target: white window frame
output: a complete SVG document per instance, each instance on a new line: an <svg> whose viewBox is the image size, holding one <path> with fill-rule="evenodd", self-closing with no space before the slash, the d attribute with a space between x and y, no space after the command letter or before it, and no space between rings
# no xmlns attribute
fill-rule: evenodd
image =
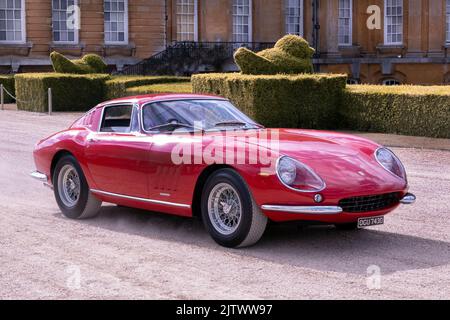
<svg viewBox="0 0 450 320"><path fill-rule="evenodd" d="M128 14L129 16L128 9L128 0L123 0L124 2L124 41L110 41L112 40L107 41L106 38L106 33L104 30L104 43L108 45L127 45L129 42L129 28L128 24L129 22ZM104 3L104 14L105 12L105 1Z"/></svg>
<svg viewBox="0 0 450 320"><path fill-rule="evenodd" d="M352 46L353 42L353 0L338 0L338 12L339 10L338 17L338 45L341 46ZM349 41L347 42L341 42L340 40L341 36L346 36L345 34L343 35L340 34L341 30L342 30L343 26L341 28L341 21L348 19L349 21L349 26L347 32L348 30ZM344 10L348 8L342 9L340 8L341 1L348 1L350 13L348 18L346 17L341 17L340 12L341 14L341 10Z"/></svg>
<svg viewBox="0 0 450 320"><path fill-rule="evenodd" d="M394 45L402 45L403 43L404 34L403 30L404 26L404 4L403 0L399 0L401 5L402 10L402 14L401 16L402 20L401 25L401 41L397 42L389 42L388 39L388 22L387 24L388 17L387 12L388 6L388 2L395 1L397 0L384 0L384 44L389 46Z"/></svg>
<svg viewBox="0 0 450 320"><path fill-rule="evenodd" d="M22 44L26 43L26 19L25 0L21 0L21 33L22 39L18 40L0 40L0 43L3 44Z"/></svg>
<svg viewBox="0 0 450 320"><path fill-rule="evenodd" d="M194 2L194 42L198 42L199 40L199 34L198 29L199 31L198 24L198 0L193 0ZM177 41L185 41L183 40L178 40L179 31L178 28L178 21L176 21L177 29ZM176 7L176 16L178 20L178 0L176 2L177 9Z"/></svg>
<svg viewBox="0 0 450 320"><path fill-rule="evenodd" d="M289 27L287 26L292 25L288 22L288 18L292 16L289 15L288 8L289 0L285 0L285 33L288 34L295 34L303 37L304 33L304 0L297 0L298 2L299 16L300 23L299 21L299 34L295 33L290 33L289 31Z"/></svg>
<svg viewBox="0 0 450 320"><path fill-rule="evenodd" d="M74 31L74 40L72 41L66 40L68 41L62 41L60 40L56 41L54 40L53 17L54 10L53 5L53 0L51 1L52 9L52 39L53 43L58 44L78 44L79 42L79 32L78 28L75 28ZM78 6L78 0L74 0L74 6ZM60 9L57 10L61 11Z"/></svg>
<svg viewBox="0 0 450 320"><path fill-rule="evenodd" d="M390 78L382 80L382 85L389 86L396 86L401 85L401 82L398 80L393 78Z"/></svg>
<svg viewBox="0 0 450 320"><path fill-rule="evenodd" d="M450 44L450 0L446 0L446 43L449 44Z"/></svg>
<svg viewBox="0 0 450 320"><path fill-rule="evenodd" d="M240 0L243 1L248 1L249 10L248 17L248 37L247 41L236 41L235 39L235 35L237 35L234 30L234 25L235 27L234 21L234 17L237 16L245 16L243 15L235 15L234 12L234 6L238 6L235 3L235 1L240 1L238 0L233 0L232 3L232 37L232 41L235 42L241 42L243 43L248 42L252 42L253 40L253 8L252 10L253 5L252 0Z"/></svg>

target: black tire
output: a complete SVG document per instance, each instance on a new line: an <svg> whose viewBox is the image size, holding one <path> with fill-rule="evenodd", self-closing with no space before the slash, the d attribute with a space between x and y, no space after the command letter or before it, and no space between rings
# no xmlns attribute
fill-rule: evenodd
<svg viewBox="0 0 450 320"><path fill-rule="evenodd" d="M76 159L71 155L66 155L61 158L56 165L53 175L53 182L55 199L63 215L71 219L85 219L92 218L98 215L102 202L91 193L82 169ZM61 190L60 186L62 178L59 176L63 174L62 170L68 170L69 167L74 169L78 176L79 180L79 195L73 205L67 205L67 196L61 194Z"/></svg>
<svg viewBox="0 0 450 320"><path fill-rule="evenodd" d="M202 219L207 230L215 241L220 245L231 248L251 246L260 240L265 230L268 219L261 211L253 199L247 185L241 176L232 169L221 169L212 174L207 180L203 189L201 201L201 207ZM229 234L219 231L217 224L213 220L213 212L210 215L209 202L211 194L216 188L221 186L231 186L232 192L238 194L240 213L240 218L239 223L236 223L236 229ZM224 208L222 203L222 211Z"/></svg>
<svg viewBox="0 0 450 320"><path fill-rule="evenodd" d="M347 231L354 231L359 230L357 221L353 223L337 224L335 224L335 226L338 230Z"/></svg>

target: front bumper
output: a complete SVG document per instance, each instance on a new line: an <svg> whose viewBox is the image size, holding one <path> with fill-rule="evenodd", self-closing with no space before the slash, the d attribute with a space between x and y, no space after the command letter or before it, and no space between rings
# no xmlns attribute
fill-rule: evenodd
<svg viewBox="0 0 450 320"><path fill-rule="evenodd" d="M38 171L33 171L35 172L30 173L30 176L35 179L43 183L44 185L45 186L51 188L49 189L53 189L53 187L49 181L48 177L47 175L42 173Z"/></svg>
<svg viewBox="0 0 450 320"><path fill-rule="evenodd" d="M263 205L261 208L264 210L270 211L281 212L301 214L312 214L323 215L338 214L343 212L342 208L337 206L296 206L274 205Z"/></svg>
<svg viewBox="0 0 450 320"><path fill-rule="evenodd" d="M277 212L290 213L295 214L318 215L334 215L338 214L343 213L343 209L338 206L301 206L279 205L262 205L261 209L266 211ZM416 196L408 192L400 201L401 204L413 204L416 200Z"/></svg>
<svg viewBox="0 0 450 320"><path fill-rule="evenodd" d="M48 182L48 176L38 171L35 171L30 174L31 177L41 182L46 183Z"/></svg>

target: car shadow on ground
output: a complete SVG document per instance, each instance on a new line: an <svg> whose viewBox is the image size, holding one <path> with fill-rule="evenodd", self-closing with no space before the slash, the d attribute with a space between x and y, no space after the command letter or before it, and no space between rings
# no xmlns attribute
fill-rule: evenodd
<svg viewBox="0 0 450 320"><path fill-rule="evenodd" d="M366 275L368 266L377 265L383 274L389 274L399 271L424 269L446 265L450 263L450 244L446 242L376 230L368 229L350 232L340 231L331 226L319 226L300 228L294 224L270 224L263 237L254 247L234 250L220 247L210 238L199 219L192 219L128 208L107 205L102 207L101 213L97 218L80 222L113 231L146 237L146 238L178 242L217 250L228 251L237 255L248 256L267 261L323 271L328 271Z"/></svg>

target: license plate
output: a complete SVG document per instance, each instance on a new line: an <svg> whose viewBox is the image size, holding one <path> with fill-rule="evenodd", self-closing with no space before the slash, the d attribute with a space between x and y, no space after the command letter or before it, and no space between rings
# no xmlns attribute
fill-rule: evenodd
<svg viewBox="0 0 450 320"><path fill-rule="evenodd" d="M381 225L384 224L384 216L376 216L378 217L359 218L358 221L358 228L363 228L377 225Z"/></svg>

